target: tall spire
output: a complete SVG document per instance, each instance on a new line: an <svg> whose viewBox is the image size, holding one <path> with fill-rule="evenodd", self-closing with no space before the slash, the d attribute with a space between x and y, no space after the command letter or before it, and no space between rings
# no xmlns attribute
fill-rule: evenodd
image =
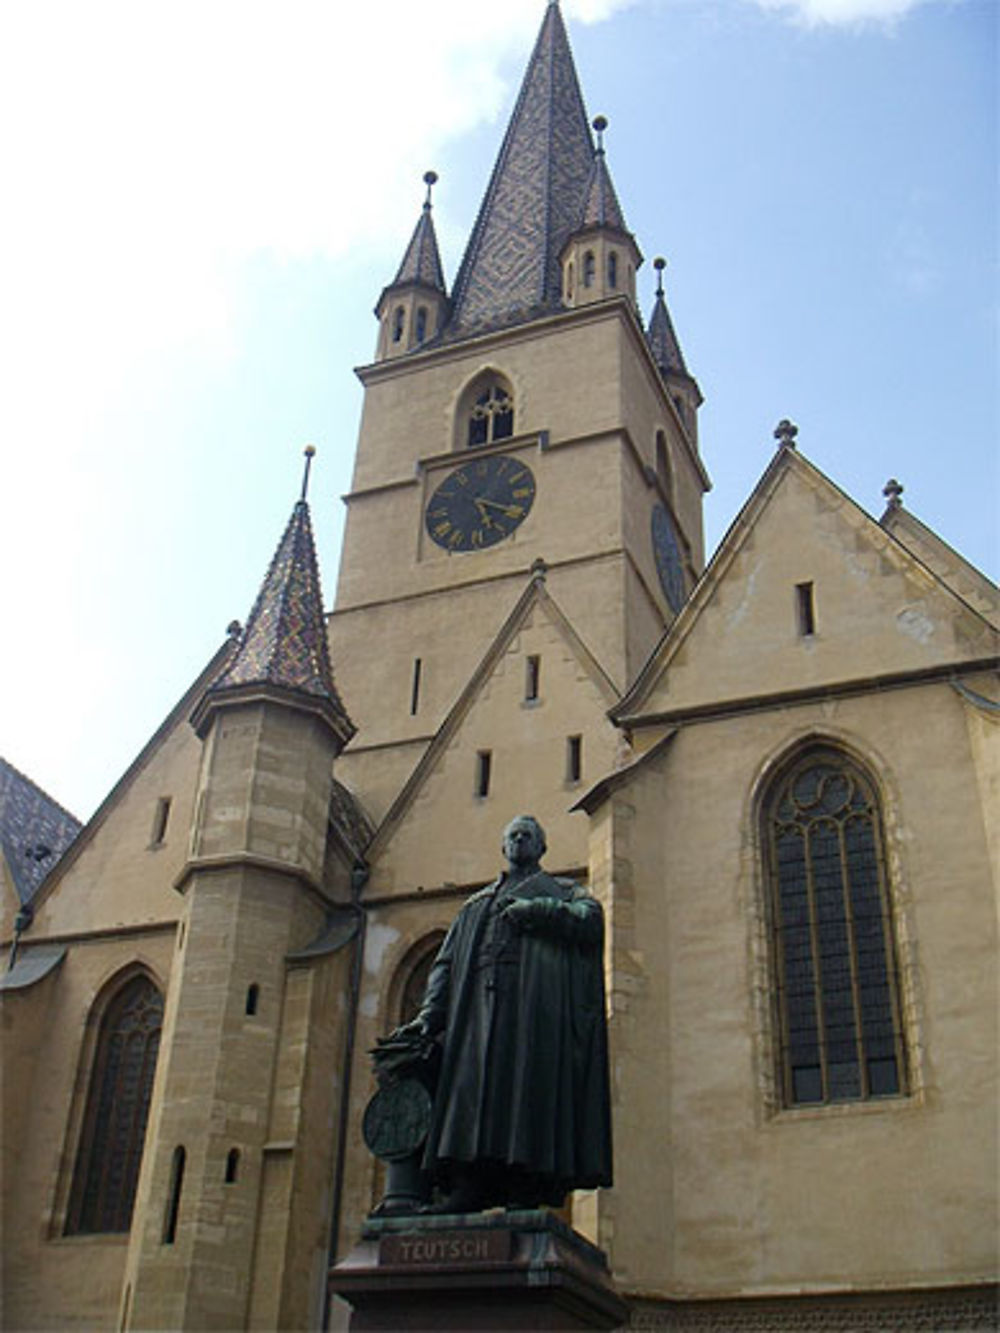
<svg viewBox="0 0 1000 1333"><path fill-rule="evenodd" d="M591 175L594 151L583 101L563 19L557 3L549 3L494 170L453 289L453 312L447 336L454 338L515 323L560 307L561 276L558 256L569 235L578 227L584 194Z"/></svg>
<svg viewBox="0 0 1000 1333"><path fill-rule="evenodd" d="M287 699L297 696L322 714L345 745L355 731L335 685L328 647L319 572L304 482L303 495L295 505L288 524L269 567L232 661L203 697L192 719L200 732L208 711L227 697L244 697L265 689ZM313 456L308 447L307 461Z"/></svg>
<svg viewBox="0 0 1000 1333"><path fill-rule="evenodd" d="M435 172L429 170L423 177L427 190L421 214L392 285L417 284L429 287L442 293L447 292L432 214L431 191L438 178Z"/></svg>
<svg viewBox="0 0 1000 1333"><path fill-rule="evenodd" d="M657 365L663 374L673 373L687 376L688 372L665 301L662 274L667 262L659 257L653 261L658 277L658 282L653 313L651 318L647 335L647 340Z"/></svg>

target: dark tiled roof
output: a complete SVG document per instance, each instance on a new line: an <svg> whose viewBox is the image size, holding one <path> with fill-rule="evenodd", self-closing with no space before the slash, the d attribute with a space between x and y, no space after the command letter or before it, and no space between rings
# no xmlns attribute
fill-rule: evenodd
<svg viewBox="0 0 1000 1333"><path fill-rule="evenodd" d="M580 230L596 227L606 227L627 233L627 227L607 165L604 150L600 147L595 154L590 177L585 193L581 219L579 226Z"/></svg>
<svg viewBox="0 0 1000 1333"><path fill-rule="evenodd" d="M430 203L424 203L423 209L392 285L419 284L446 293L446 288Z"/></svg>
<svg viewBox="0 0 1000 1333"><path fill-rule="evenodd" d="M549 4L510 122L453 289L453 314L445 335L449 340L512 324L561 308L559 254L570 234L578 228L585 192L593 170L594 148L567 35L557 2Z"/></svg>
<svg viewBox="0 0 1000 1333"><path fill-rule="evenodd" d="M350 790L334 778L331 786L330 819L344 843L357 858L361 858L374 836L374 826L357 799Z"/></svg>
<svg viewBox="0 0 1000 1333"><path fill-rule="evenodd" d="M44 879L79 833L82 824L13 766L0 757L0 845L21 903L28 903Z"/></svg>
<svg viewBox="0 0 1000 1333"><path fill-rule="evenodd" d="M268 685L318 698L331 704L337 717L351 733L353 729L334 682L325 628L321 588L308 505L304 500L298 501L266 575L232 663L211 688L210 695L241 686Z"/></svg>
<svg viewBox="0 0 1000 1333"><path fill-rule="evenodd" d="M675 333L662 290L657 293L653 313L647 334L647 340L657 365L663 373L671 372L687 375L688 371Z"/></svg>

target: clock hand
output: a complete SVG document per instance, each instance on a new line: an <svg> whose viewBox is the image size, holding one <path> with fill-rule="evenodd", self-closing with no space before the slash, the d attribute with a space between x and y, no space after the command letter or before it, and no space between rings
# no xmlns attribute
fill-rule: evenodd
<svg viewBox="0 0 1000 1333"><path fill-rule="evenodd" d="M481 509L482 506L488 506L500 510L507 518L515 518L520 516L522 512L522 506L514 505L507 505L484 498L478 498L475 502L476 506Z"/></svg>
<svg viewBox="0 0 1000 1333"><path fill-rule="evenodd" d="M492 527L493 523L485 508L485 502L478 498L473 498L473 502L480 516L484 527Z"/></svg>

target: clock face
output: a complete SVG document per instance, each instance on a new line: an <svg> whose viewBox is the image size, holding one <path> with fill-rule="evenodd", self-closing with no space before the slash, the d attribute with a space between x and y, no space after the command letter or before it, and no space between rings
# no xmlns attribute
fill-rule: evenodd
<svg viewBox="0 0 1000 1333"><path fill-rule="evenodd" d="M500 455L494 455L467 462L449 475L435 490L428 504L425 521L428 534L435 543L451 553L486 549L508 537L528 515L535 497L536 486L533 474L526 465L511 457Z"/></svg>
<svg viewBox="0 0 1000 1333"><path fill-rule="evenodd" d="M664 594L672 610L678 612L686 599L685 582L679 544L672 519L662 504L656 504L652 512L651 533L656 567Z"/></svg>

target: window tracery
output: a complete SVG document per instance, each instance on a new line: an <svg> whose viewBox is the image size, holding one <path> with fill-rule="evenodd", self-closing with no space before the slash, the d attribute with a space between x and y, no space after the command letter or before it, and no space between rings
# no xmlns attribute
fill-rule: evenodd
<svg viewBox="0 0 1000 1333"><path fill-rule="evenodd" d="M899 1095L906 1091L906 1071L890 893L883 849L881 812L874 784L858 765L832 747L811 748L776 780L763 807L775 1007L778 1030L779 1082L785 1106L816 1105Z"/></svg>
<svg viewBox="0 0 1000 1333"><path fill-rule="evenodd" d="M163 996L146 975L139 975L126 982L108 1005L100 1025L65 1230L67 1234L129 1231L163 1022Z"/></svg>
<svg viewBox="0 0 1000 1333"><path fill-rule="evenodd" d="M509 391L498 382L491 382L480 391L475 398L469 413L467 441L469 448L508 438L513 435L514 405Z"/></svg>

